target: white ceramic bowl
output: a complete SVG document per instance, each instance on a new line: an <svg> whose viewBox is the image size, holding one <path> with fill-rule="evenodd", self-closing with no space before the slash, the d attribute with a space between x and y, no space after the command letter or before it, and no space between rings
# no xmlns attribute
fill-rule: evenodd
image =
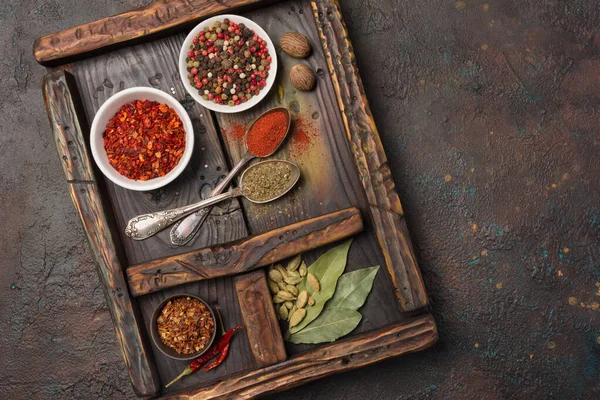
<svg viewBox="0 0 600 400"><path fill-rule="evenodd" d="M193 125L187 113L181 104L173 97L160 90L146 87L134 87L119 92L105 101L96 114L91 127L90 138L90 144L93 157L96 163L104 175L114 183L127 189L138 191L153 190L162 187L174 180L185 169L192 155L194 143ZM108 121L116 114L120 107L135 100L149 100L165 104L175 110L182 121L186 136L185 150L177 165L168 173L164 176L143 181L130 179L122 175L110 165L104 146L103 136Z"/></svg>
<svg viewBox="0 0 600 400"><path fill-rule="evenodd" d="M188 93L199 103L205 108L218 112L225 113L234 113L247 110L258 104L266 95L270 90L274 84L277 71L277 56L275 48L270 38L264 30L256 23L246 18L236 15L219 15L214 17L204 20L193 29L186 38L182 46L179 57L179 73L184 86ZM221 21L226 18L236 23L243 23L267 42L267 47L272 60L266 82L266 86L260 91L259 95L253 97L248 101L235 106L224 105L215 103L210 100L204 100L198 92L198 89L191 85L187 77L188 73L186 60L188 51L194 37L205 27L210 26L217 20Z"/></svg>

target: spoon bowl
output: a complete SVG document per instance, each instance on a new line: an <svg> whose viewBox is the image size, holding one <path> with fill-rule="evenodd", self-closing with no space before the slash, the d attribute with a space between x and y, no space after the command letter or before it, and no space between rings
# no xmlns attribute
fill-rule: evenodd
<svg viewBox="0 0 600 400"><path fill-rule="evenodd" d="M248 200L254 203L258 204L262 204L270 202L275 200L281 197L287 193L295 186L298 181L300 177L300 171L299 167L295 164L289 161L285 160L266 160L254 164L245 170L242 175L240 179L240 184L243 196ZM275 196L265 200L260 200L254 199L249 195L245 189L244 185L244 181L248 173L260 166L260 165L271 163L271 164L278 163L287 164L290 168L290 176L289 183L288 187L281 192Z"/></svg>
<svg viewBox="0 0 600 400"><path fill-rule="evenodd" d="M270 156L276 152L284 141L289 133L290 128L291 124L291 115L288 109L284 107L277 107L268 110L255 119L254 121L246 131L244 138L244 146L246 150L246 155L250 154L254 157L266 158ZM259 156L251 153L248 148L247 142L248 140L248 136L254 125L260 120L270 114L276 112L281 112L285 114L287 121L287 125L285 133L279 143L272 152L268 154Z"/></svg>

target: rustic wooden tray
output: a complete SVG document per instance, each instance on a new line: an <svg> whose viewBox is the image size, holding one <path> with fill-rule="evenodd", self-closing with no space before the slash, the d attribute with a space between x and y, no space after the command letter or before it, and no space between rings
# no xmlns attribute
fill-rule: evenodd
<svg viewBox="0 0 600 400"><path fill-rule="evenodd" d="M292 387L332 374L431 346L437 339L436 326L426 307L428 301L386 157L365 97L350 41L336 0L266 2L258 0L160 0L146 7L42 37L34 45L35 58L50 69L41 82L47 110L73 202L79 212L93 252L122 351L136 393L141 396L172 396L185 399L247 398ZM318 74L318 86L313 92L295 92L286 75L296 61L279 52L281 67L276 80L283 90L273 90L259 106L237 115L214 114L194 102L184 89L177 71L177 57L186 32L205 17L226 12L240 13L260 24L276 43L285 31L298 31L310 37L314 53L306 60ZM104 101L119 90L135 86L156 86L180 100L194 122L196 144L192 161L182 176L164 189L141 193L125 190L109 182L96 170L89 153L89 122ZM262 266L301 252L312 263L328 246L305 252L310 246L326 245L355 234L346 271L374 265L384 265L362 310L362 322L348 337L327 345L309 346L284 343ZM244 126L269 107L288 106L294 117L292 135L275 157L294 160L302 169L302 183L290 194L267 206L235 201L214 208L195 240L183 247L171 246L167 230L146 241L132 241L123 234L126 220L138 214L197 202L240 157L241 144L231 132ZM193 374L167 390L162 387L187 366L163 356L147 338L153 308L166 296L176 293L190 293L220 304L228 326L243 324L246 328L233 340L230 355L222 366L210 372ZM311 145L294 150L295 134L309 126L313 133Z"/></svg>

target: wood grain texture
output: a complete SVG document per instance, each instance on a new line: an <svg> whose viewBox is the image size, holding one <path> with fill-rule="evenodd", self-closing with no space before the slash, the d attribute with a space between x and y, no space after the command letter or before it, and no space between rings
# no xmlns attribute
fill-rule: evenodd
<svg viewBox="0 0 600 400"><path fill-rule="evenodd" d="M48 65L63 62L65 58L69 58L103 48L120 44L149 35L153 35L186 24L190 24L209 16L256 3L265 0L221 0L217 1L197 0L157 0L147 6L120 14L77 26L55 33L44 36L35 41L33 48L34 57L39 63Z"/></svg>
<svg viewBox="0 0 600 400"><path fill-rule="evenodd" d="M173 400L247 399L288 389L330 375L362 367L392 357L423 350L437 342L438 335L435 323L430 314L386 327L376 331L361 334L315 349L292 358L285 362L232 377L205 388L173 396Z"/></svg>
<svg viewBox="0 0 600 400"><path fill-rule="evenodd" d="M417 262L400 201L384 150L370 110L356 63L355 56L337 0L311 1L312 7L322 45L344 123L347 136L360 178L368 199L373 225L385 259L385 263L394 285L402 310L410 311L426 306L429 302Z"/></svg>
<svg viewBox="0 0 600 400"><path fill-rule="evenodd" d="M122 356L126 363L134 391L141 396L154 396L160 389L160 380L151 355L148 351L148 337L137 329L141 319L137 314L137 308L129 294L125 278L105 213L98 186L94 181L94 177L80 127L86 124L81 122L82 116L78 115L74 105L73 94L76 90L70 86L65 71L57 71L44 77L42 83L48 115L59 153L63 150L73 157L77 157L76 162L65 164L65 174L69 182L69 190L74 204L79 214L95 260L100 281L105 294L105 299L113 321Z"/></svg>
<svg viewBox="0 0 600 400"><path fill-rule="evenodd" d="M271 301L271 295L266 278L265 270L258 270L243 275L239 275L234 278L239 303L248 341L258 367L262 368L274 364L285 361L287 357L284 343L273 305Z"/></svg>
<svg viewBox="0 0 600 400"><path fill-rule="evenodd" d="M68 80L73 80L72 76L59 72L45 75L42 80L42 91L56 146L68 182L86 181L90 182L95 181L84 141L80 140L83 136L81 123L77 115L76 100L77 92L72 93L69 88Z"/></svg>
<svg viewBox="0 0 600 400"><path fill-rule="evenodd" d="M127 273L130 289L133 296L150 293L185 283L242 273L280 261L306 251L355 235L364 229L359 211L354 207L289 225L241 240L190 252L129 267Z"/></svg>
<svg viewBox="0 0 600 400"><path fill-rule="evenodd" d="M288 194L265 207L242 200L249 229L253 235L314 216L350 207L359 207L365 223L365 232L355 236L350 251L346 272L376 265L382 265L382 272L376 275L374 288L362 310L363 318L353 334L377 329L404 318L394 295L395 288L388 274L383 272L386 261L379 246L370 215L371 211L349 144L332 81L329 77L326 58L322 48L309 1L287 1L243 14L262 26L274 42L278 42L283 33L290 31L298 32L308 37L313 45L313 52L305 61L293 58L280 51L277 55L280 68L275 79L275 87L259 105L247 111L233 115L220 114L216 116L232 163L238 162L243 150L243 143L231 134L241 126L246 127L265 110L282 105L287 106L293 116L289 136L274 157L293 161L299 166L302 176L297 186ZM317 72L317 87L309 92L296 91L290 83L289 73L293 65L304 62ZM309 265L326 251L325 247L302 254L304 259ZM288 354L294 354L307 350L312 346L287 344Z"/></svg>
<svg viewBox="0 0 600 400"><path fill-rule="evenodd" d="M214 207L196 237L187 245L179 247L171 244L168 228L156 235L143 241L135 241L125 235L124 230L129 219L142 214L179 207L199 201L210 193L216 184L229 170L211 113L200 106L186 93L178 73L176 59L185 35L181 34L166 38L130 47L74 63L69 66L76 79L89 121L91 121L102 104L113 95L124 89L139 86L150 86L164 91L179 100L190 116L194 129L194 151L188 165L178 178L163 188L146 192L131 191L118 186L104 178L117 224L118 232L130 265L238 239L248 235L239 200L226 201Z"/></svg>

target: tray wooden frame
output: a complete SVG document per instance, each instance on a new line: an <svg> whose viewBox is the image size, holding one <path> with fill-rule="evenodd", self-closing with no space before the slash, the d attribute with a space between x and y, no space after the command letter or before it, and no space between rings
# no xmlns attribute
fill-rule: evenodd
<svg viewBox="0 0 600 400"><path fill-rule="evenodd" d="M337 0L312 0L311 5L353 157L370 206L370 220L386 262L386 268L394 286L400 309L418 316L408 320L307 351L283 362L230 376L220 382L173 396L182 399L249 398L299 385L324 376L370 364L386 358L424 349L434 344L438 338L435 322L426 309L428 300L409 235L401 204L389 168L385 153L366 98L353 51ZM148 346L140 316L125 277L121 251L114 235L114 223L103 207L103 183L96 176L84 138L87 127L85 121L80 118L81 108L67 67L55 69L43 78L42 85L46 106L58 152L61 157L71 197L79 213L95 259L120 346L136 393L141 396L154 396L160 391L161 383L151 355L146 350ZM257 6L269 2L258 0L187 0L158 1L146 7L42 37L34 44L34 55L37 61L46 65L61 65L75 58L129 44L134 40L146 40L172 32L213 14L234 11L240 7ZM286 353L276 349L270 356L273 361L284 359ZM254 286L255 280L249 278L248 282L237 282L240 287ZM272 313L272 307L262 312Z"/></svg>

